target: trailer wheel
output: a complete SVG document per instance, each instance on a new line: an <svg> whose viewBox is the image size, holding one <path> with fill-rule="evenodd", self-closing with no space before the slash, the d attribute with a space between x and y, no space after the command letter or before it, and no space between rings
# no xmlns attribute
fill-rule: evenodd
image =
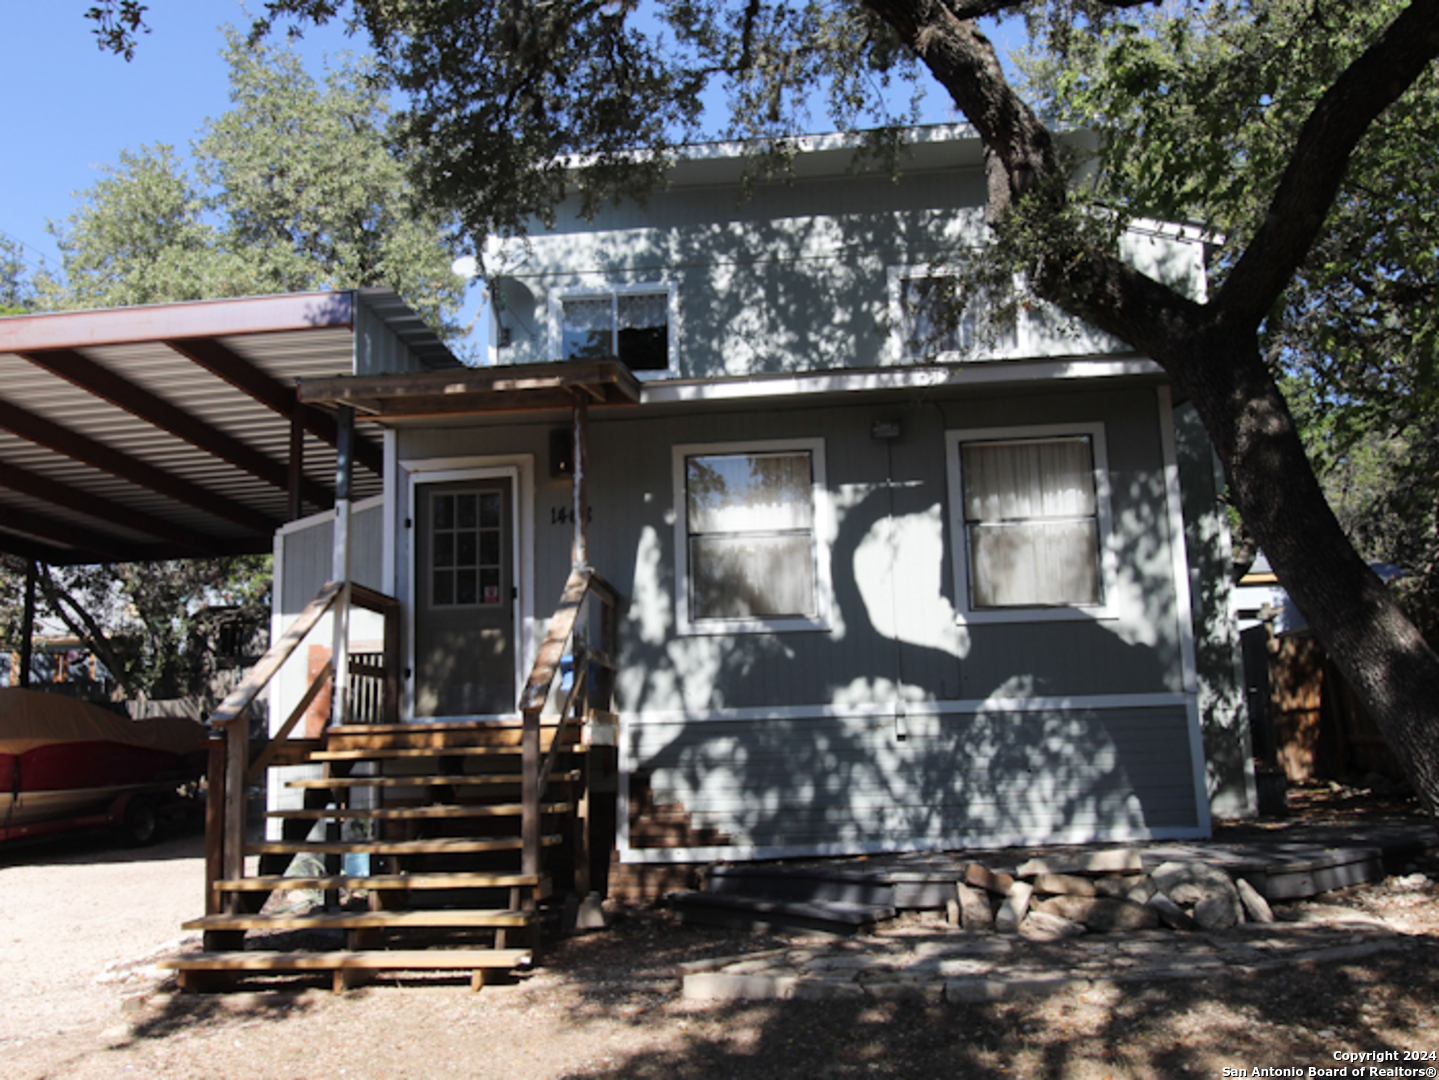
<svg viewBox="0 0 1439 1080"><path fill-rule="evenodd" d="M145 796L136 796L127 803L119 830L121 840L126 846L139 847L147 845L154 840L159 830L159 819L156 805L153 799Z"/></svg>

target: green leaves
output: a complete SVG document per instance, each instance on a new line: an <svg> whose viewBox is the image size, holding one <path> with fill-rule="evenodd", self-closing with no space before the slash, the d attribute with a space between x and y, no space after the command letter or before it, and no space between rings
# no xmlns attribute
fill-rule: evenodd
<svg viewBox="0 0 1439 1080"><path fill-rule="evenodd" d="M232 109L206 125L193 147L193 174L173 147L155 146L124 153L105 178L84 193L84 205L56 232L63 259L63 278L40 281L42 299L48 307L97 307L386 284L393 286L439 333L453 333L464 286L451 272L450 222L418 199L407 178L405 162L390 148L392 119L386 87L373 62L342 58L321 84L306 73L297 56L281 46L250 46L230 30L224 55L230 68Z"/></svg>

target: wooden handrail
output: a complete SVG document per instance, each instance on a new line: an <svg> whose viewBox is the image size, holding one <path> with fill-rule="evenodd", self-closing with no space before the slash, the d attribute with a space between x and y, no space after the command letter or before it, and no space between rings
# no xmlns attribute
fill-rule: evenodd
<svg viewBox="0 0 1439 1080"><path fill-rule="evenodd" d="M525 874L540 872L541 835L540 806L549 776L571 723L583 724L594 695L591 686L591 662L598 658L607 674L601 686L612 686L614 618L620 595L593 570L586 567L572 569L519 700L522 723L521 745L522 869ZM548 753L540 754L540 714L548 699L568 643L573 659L572 683L565 697ZM603 605L600 648L592 649L580 620L591 592ZM576 881L587 881L588 875L577 870Z"/></svg>
<svg viewBox="0 0 1439 1080"><path fill-rule="evenodd" d="M565 645L572 633L586 595L595 576L594 570L571 570L554 615L549 622L545 638L538 652L529 678L519 700L519 709L522 713L539 712L548 698L551 686L559 668Z"/></svg>
<svg viewBox="0 0 1439 1080"><path fill-rule="evenodd" d="M333 674L333 664L331 660L327 660L311 682L307 690L279 730L275 733L250 765L247 774L247 783L254 783L277 755L281 744L300 721Z"/></svg>
<svg viewBox="0 0 1439 1080"><path fill-rule="evenodd" d="M332 605L342 589L342 583L328 582L292 623L278 642L271 646L235 689L228 695L209 720L213 726L229 726L242 718L255 698L293 653L303 639Z"/></svg>

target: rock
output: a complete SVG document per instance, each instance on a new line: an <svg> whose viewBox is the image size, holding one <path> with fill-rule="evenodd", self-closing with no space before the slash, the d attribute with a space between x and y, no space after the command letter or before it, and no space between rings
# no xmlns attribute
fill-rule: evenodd
<svg viewBox="0 0 1439 1080"><path fill-rule="evenodd" d="M1131 898L1130 893L1137 885L1148 880L1146 876L1130 874L1126 875L1111 874L1097 877L1092 880L1096 895L1120 898Z"/></svg>
<svg viewBox="0 0 1439 1080"><path fill-rule="evenodd" d="M1234 884L1227 873L1206 863L1194 861L1175 861L1162 864L1151 875L1155 885L1175 903L1193 910L1195 920L1206 930L1226 929L1243 921L1243 906Z"/></svg>
<svg viewBox="0 0 1439 1080"><path fill-rule="evenodd" d="M1112 849L1112 850L1029 859L1015 871L1019 878L1028 878L1047 873L1084 873L1089 874L1112 873L1142 873L1143 866L1140 854L1136 849Z"/></svg>
<svg viewBox="0 0 1439 1080"><path fill-rule="evenodd" d="M1247 880L1240 878L1235 883L1239 897L1251 921L1259 923L1271 923L1275 921L1272 910L1266 900Z"/></svg>
<svg viewBox="0 0 1439 1080"><path fill-rule="evenodd" d="M1216 893L1207 896L1194 906L1193 917L1200 927L1208 931L1215 931L1229 929L1241 922L1241 908L1237 896L1233 899L1224 895Z"/></svg>
<svg viewBox="0 0 1439 1080"><path fill-rule="evenodd" d="M1060 894L1084 897L1093 897L1097 895L1096 884L1087 877L1065 874L1043 873L1036 876L1033 884L1036 892L1047 894Z"/></svg>
<svg viewBox="0 0 1439 1080"><path fill-rule="evenodd" d="M1081 923L1088 928L1099 932L1150 929L1159 926L1159 914L1154 909L1122 899L1098 897L1094 898L1063 895L1057 895L1036 903L1033 910Z"/></svg>
<svg viewBox="0 0 1439 1080"><path fill-rule="evenodd" d="M995 926L997 930L1007 933L1015 933L1027 914L1033 890L1031 886L1025 882L1015 881L1011 887L1010 893L1001 906L995 918Z"/></svg>
<svg viewBox="0 0 1439 1080"><path fill-rule="evenodd" d="M1181 908L1162 892L1156 892L1146 901L1146 905L1155 910L1164 924L1173 929L1186 931L1195 929L1197 925L1194 920Z"/></svg>
<svg viewBox="0 0 1439 1080"><path fill-rule="evenodd" d="M961 882L956 884L960 923L965 930L992 930L994 926L994 918L987 895L983 892Z"/></svg>
<svg viewBox="0 0 1439 1080"><path fill-rule="evenodd" d="M1046 942L1063 940L1083 935L1086 931L1086 927L1078 922L1041 910L1031 910L1021 925L1019 932L1027 939Z"/></svg>
<svg viewBox="0 0 1439 1080"><path fill-rule="evenodd" d="M1009 896L1014 879L1011 875L995 873L981 863L971 861L966 868L964 881L967 885L1004 896Z"/></svg>

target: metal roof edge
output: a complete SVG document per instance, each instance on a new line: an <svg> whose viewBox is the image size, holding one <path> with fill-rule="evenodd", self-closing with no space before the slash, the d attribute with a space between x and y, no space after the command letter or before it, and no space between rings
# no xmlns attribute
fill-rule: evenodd
<svg viewBox="0 0 1439 1080"><path fill-rule="evenodd" d="M0 317L0 353L118 344L199 337L209 338L311 329L353 327L355 290L332 291L195 301Z"/></svg>

